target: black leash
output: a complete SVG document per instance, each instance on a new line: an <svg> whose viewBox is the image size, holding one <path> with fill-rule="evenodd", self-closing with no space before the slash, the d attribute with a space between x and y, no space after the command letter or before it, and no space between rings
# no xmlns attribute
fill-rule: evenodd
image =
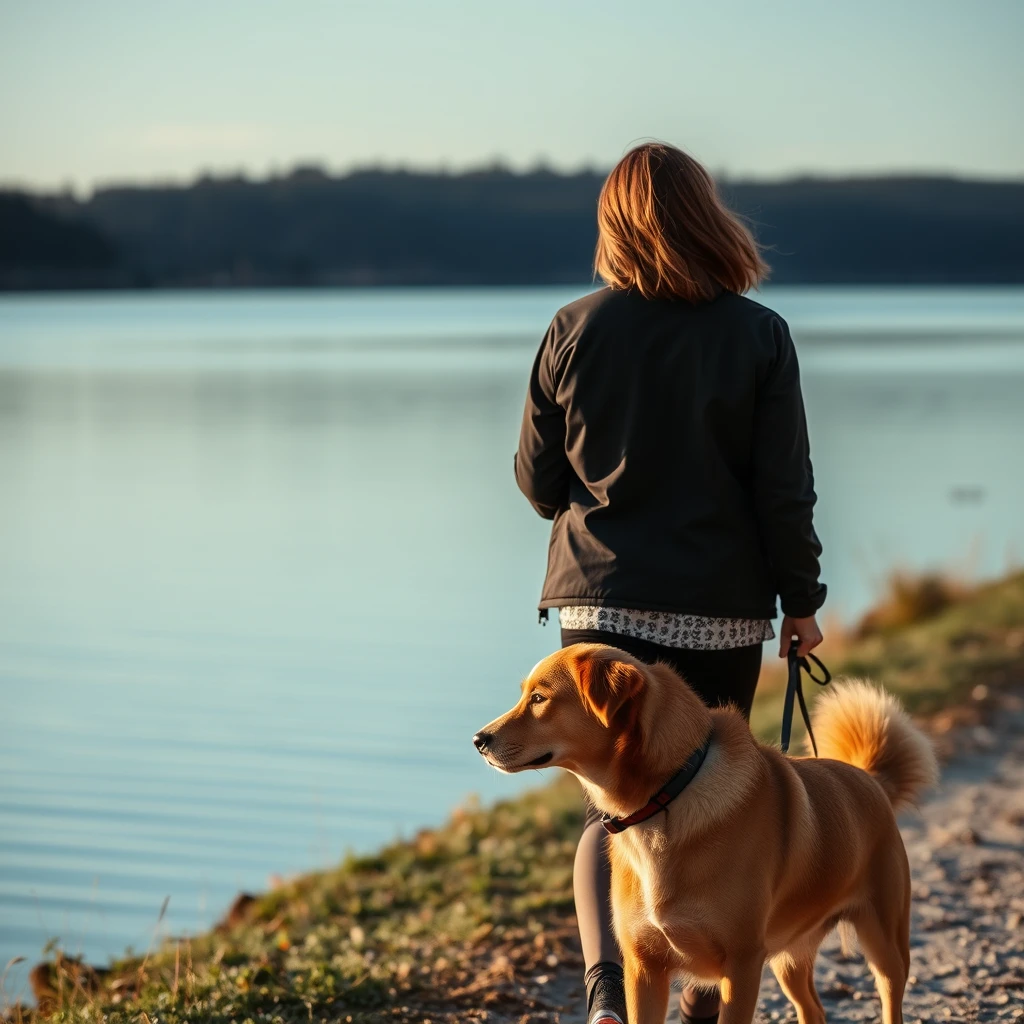
<svg viewBox="0 0 1024 1024"><path fill-rule="evenodd" d="M785 754L789 748L794 708L794 695L798 701L801 713L814 754L818 756L817 746L814 738L809 714L802 688L801 670L806 672L809 678L821 687L830 683L832 678L831 673L817 657L809 653L801 658L797 652L799 644L793 641L788 652L788 682L784 705L781 736L781 749ZM814 673L808 659L821 670L822 678L817 677Z"/></svg>

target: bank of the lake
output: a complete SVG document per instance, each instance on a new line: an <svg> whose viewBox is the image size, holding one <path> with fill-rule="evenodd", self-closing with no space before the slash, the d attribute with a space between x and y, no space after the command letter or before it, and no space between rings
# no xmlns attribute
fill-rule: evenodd
<svg viewBox="0 0 1024 1024"><path fill-rule="evenodd" d="M222 927L194 938L166 941L146 955L128 957L101 971L61 957L32 971L39 1010L11 1009L10 1020L54 1019L85 1024L273 1021L417 1022L573 1020L579 1008L574 988L579 965L571 898L571 863L582 815L577 786L561 777L545 787L491 807L464 806L445 826L390 845L369 857L350 858L333 870L298 877L252 900L240 900ZM964 743L990 744L991 730L1024 693L1024 573L952 597L952 590L905 593L864 634L835 645L828 656L835 672L883 680L931 729L944 757L956 756ZM754 729L770 740L776 734L782 680L769 671L759 694ZM994 1008L1012 1007L999 971L1008 955L987 946L992 963L973 975ZM999 872L989 864L974 880L962 873L948 882L951 891L987 894L996 914L1015 912L1013 902L1003 908L992 888ZM987 839L972 828L969 835L950 838L981 848ZM954 964L942 977L967 976L969 951L963 944L964 971ZM837 980L834 997L855 1003L853 989ZM974 786L999 785L1000 781L973 778Z"/></svg>
<svg viewBox="0 0 1024 1024"><path fill-rule="evenodd" d="M322 868L442 820L473 791L486 803L520 793L533 780L489 772L469 742L532 664L558 644L557 629L538 627L536 609L550 526L534 514L516 488L510 469L531 361L552 313L580 289L262 291L0 296L0 965L19 954L34 959L54 934L91 962L148 944L161 903L169 896L160 934L194 934L209 929L237 891L261 889L273 872L290 876ZM852 622L873 599L879 578L894 563L916 570L962 565L979 578L997 577L1024 552L1024 288L772 288L757 296L788 319L799 350L815 468L828 616ZM16 966L6 980L17 991L27 979Z"/></svg>

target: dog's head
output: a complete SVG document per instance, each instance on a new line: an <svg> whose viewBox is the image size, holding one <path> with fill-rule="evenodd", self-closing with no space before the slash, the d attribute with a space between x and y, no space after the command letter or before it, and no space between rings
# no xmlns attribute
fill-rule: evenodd
<svg viewBox="0 0 1024 1024"><path fill-rule="evenodd" d="M640 710L650 679L649 668L626 653L604 645L578 644L559 651L538 663L523 683L521 698L511 710L482 728L472 739L476 747L491 765L506 773L547 766L560 766L585 774L589 765L606 765L636 740Z"/></svg>

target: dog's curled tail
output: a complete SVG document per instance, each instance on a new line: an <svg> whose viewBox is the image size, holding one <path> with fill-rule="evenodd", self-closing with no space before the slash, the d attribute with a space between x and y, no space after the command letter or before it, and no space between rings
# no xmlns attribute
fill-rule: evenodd
<svg viewBox="0 0 1024 1024"><path fill-rule="evenodd" d="M839 760L858 767L872 775L881 784L895 809L912 804L921 792L938 782L938 766L931 742L912 722L896 698L876 686L861 680L844 680L825 690L815 703L812 722L820 756Z"/></svg>

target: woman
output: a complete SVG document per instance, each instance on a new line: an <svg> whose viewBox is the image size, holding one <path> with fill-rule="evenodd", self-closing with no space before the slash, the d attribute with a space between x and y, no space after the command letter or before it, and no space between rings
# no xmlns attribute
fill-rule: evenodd
<svg viewBox="0 0 1024 1024"><path fill-rule="evenodd" d="M558 607L562 645L598 641L674 667L709 705L734 704L749 716L766 640L772 639L777 595L783 611L780 657L795 639L803 655L822 641L815 617L827 593L819 578L820 545L811 522L815 496L797 361L787 325L777 313L743 297L768 271L748 230L724 206L706 169L683 152L665 144L644 144L629 152L612 171L600 194L595 269L608 286L569 305L555 315L533 367L515 467L517 482L538 513L553 522L541 615ZM574 891L586 969L589 1024L625 1022L621 958L612 933L605 831L591 808L575 860ZM718 995L684 989L681 1008L683 1024L718 1020Z"/></svg>

